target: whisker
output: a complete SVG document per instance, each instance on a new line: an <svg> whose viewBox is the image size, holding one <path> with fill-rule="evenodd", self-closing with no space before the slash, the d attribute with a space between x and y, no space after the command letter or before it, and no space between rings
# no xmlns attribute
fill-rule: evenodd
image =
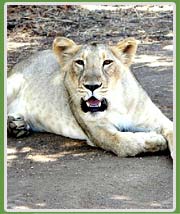
<svg viewBox="0 0 180 214"><path fill-rule="evenodd" d="M78 88L77 91L80 92L84 92L86 91L82 88Z"/></svg>
<svg viewBox="0 0 180 214"><path fill-rule="evenodd" d="M82 93L86 92L83 90L77 90L78 92Z"/></svg>
<svg viewBox="0 0 180 214"><path fill-rule="evenodd" d="M101 90L100 93L103 92L107 92L109 90Z"/></svg>

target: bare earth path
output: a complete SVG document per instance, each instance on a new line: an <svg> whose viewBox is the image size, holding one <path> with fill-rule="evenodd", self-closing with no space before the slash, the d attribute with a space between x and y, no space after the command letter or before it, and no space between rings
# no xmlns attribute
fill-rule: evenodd
<svg viewBox="0 0 180 214"><path fill-rule="evenodd" d="M168 151L161 153L143 155L131 158L119 158L113 154L89 146L84 142L70 139L47 133L34 133L28 137L18 139L8 138L7 173L7 209L116 209L173 209L173 165ZM53 40L56 35L68 36L78 42L84 43L93 40L98 40L102 42L116 42L123 38L130 36L137 38L140 42L136 59L132 68L136 76L153 100L172 121L173 117L173 98L172 94L173 86L172 25L172 7L148 7L144 6L130 7L121 7L117 10L111 10L92 11L76 7L53 7L43 6L39 7L21 6L8 8L8 70L17 62L38 50L50 48Z"/></svg>

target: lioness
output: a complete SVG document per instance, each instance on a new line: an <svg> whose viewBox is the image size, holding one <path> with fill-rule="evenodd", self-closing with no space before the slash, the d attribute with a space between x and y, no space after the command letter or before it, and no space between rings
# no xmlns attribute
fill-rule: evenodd
<svg viewBox="0 0 180 214"><path fill-rule="evenodd" d="M31 131L48 132L54 133L68 137L78 139L86 139L88 144L100 147L113 152L119 156L134 156L143 152L152 152L167 149L167 144L173 156L173 124L154 104L132 74L129 68L131 64L137 48L137 43L135 39L129 38L121 41L115 46L94 43L83 45L78 45L73 41L64 37L57 37L53 43L53 51L49 50L41 51L27 59L16 65L7 80L7 87L8 119L7 123L8 133L17 137L25 135Z"/></svg>

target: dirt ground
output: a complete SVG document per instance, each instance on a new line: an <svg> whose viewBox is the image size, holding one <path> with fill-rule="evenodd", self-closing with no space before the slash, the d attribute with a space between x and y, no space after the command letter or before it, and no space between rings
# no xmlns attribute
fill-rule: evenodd
<svg viewBox="0 0 180 214"><path fill-rule="evenodd" d="M78 141L48 133L34 133L28 137L16 139L8 137L7 146L7 208L19 210L28 209L143 209L173 209L173 164L168 151L152 154L143 154L137 157L129 158L119 158L113 154L97 148L92 148L82 141ZM56 35L66 36L74 40L78 43L86 43L92 40L109 43L114 43L126 37L134 37L140 41L136 59L132 67L134 73L152 99L172 121L173 117L173 6L126 5L96 8L75 6L30 6L8 6L7 21L8 49L8 72L13 65L36 51L51 48L52 42Z"/></svg>

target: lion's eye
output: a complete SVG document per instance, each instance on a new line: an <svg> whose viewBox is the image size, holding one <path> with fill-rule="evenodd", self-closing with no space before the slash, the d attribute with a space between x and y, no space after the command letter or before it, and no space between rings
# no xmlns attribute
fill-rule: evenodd
<svg viewBox="0 0 180 214"><path fill-rule="evenodd" d="M82 60L76 60L75 63L79 65L84 66L84 61Z"/></svg>
<svg viewBox="0 0 180 214"><path fill-rule="evenodd" d="M114 61L112 60L106 60L103 62L103 66L108 65L109 65Z"/></svg>

